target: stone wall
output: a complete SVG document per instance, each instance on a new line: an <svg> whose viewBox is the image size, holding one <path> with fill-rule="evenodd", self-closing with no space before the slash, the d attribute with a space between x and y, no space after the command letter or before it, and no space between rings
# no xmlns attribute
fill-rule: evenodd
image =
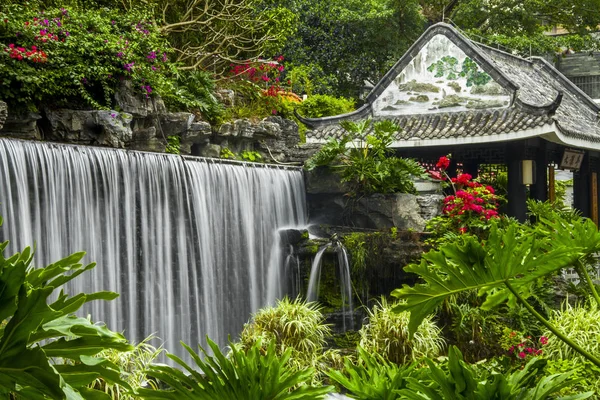
<svg viewBox="0 0 600 400"><path fill-rule="evenodd" d="M145 98L145 96L134 94L126 82L115 95L118 110L81 110L48 108L36 113L11 113L4 102L0 102L0 136L31 140L43 140L84 145L101 146L155 152L165 152L169 136L179 137L181 154L219 158L222 149L226 147L236 154L246 150L259 152L267 162L294 163L300 164L317 150L313 145L300 146L297 123L276 116L254 121L247 119L240 119L215 126L198 119L196 115L188 112L167 112L164 102L158 97Z"/></svg>
<svg viewBox="0 0 600 400"><path fill-rule="evenodd" d="M439 184L431 182L416 182L417 194L396 193L390 194L375 194L354 198L350 198L345 195L349 190L340 182L341 178L326 168L318 168L306 174L306 183L307 199L310 219L312 223L340 226L349 226L364 229L388 229L394 226L400 230L412 230L423 233L427 221L441 213L441 208L443 197Z"/></svg>

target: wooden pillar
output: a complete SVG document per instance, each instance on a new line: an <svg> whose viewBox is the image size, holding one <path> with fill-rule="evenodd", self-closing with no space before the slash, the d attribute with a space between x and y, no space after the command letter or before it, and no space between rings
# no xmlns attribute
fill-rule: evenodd
<svg viewBox="0 0 600 400"><path fill-rule="evenodd" d="M589 168L589 154L586 150L580 169L573 174L573 183L574 207L580 211L584 217L591 217L591 212L590 201L591 197L590 182L591 176Z"/></svg>
<svg viewBox="0 0 600 400"><path fill-rule="evenodd" d="M556 201L556 193L555 174L555 170L553 165L552 165L548 167L548 199L551 203Z"/></svg>
<svg viewBox="0 0 600 400"><path fill-rule="evenodd" d="M591 172L590 181L590 204L591 208L590 213L590 217L598 227L598 210L598 172Z"/></svg>
<svg viewBox="0 0 600 400"><path fill-rule="evenodd" d="M523 152L524 146L522 142L511 142L507 144L507 151L508 183L507 191L508 209L508 215L513 217L521 222L525 222L527 209L526 202L527 198L526 187L522 184L521 169L521 164L523 157Z"/></svg>
<svg viewBox="0 0 600 400"><path fill-rule="evenodd" d="M535 162L535 183L530 186L530 197L537 200L542 201L548 200L548 182L547 165L546 142L542 140L539 147L534 160Z"/></svg>

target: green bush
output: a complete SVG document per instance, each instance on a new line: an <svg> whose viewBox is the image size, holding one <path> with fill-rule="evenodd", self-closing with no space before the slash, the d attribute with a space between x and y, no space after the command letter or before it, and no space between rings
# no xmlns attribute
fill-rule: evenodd
<svg viewBox="0 0 600 400"><path fill-rule="evenodd" d="M409 312L395 313L392 309L396 304L388 305L387 300L383 299L368 312L369 322L360 329L360 345L368 353L381 355L385 359L397 364L404 364L423 357L437 357L443 349L445 344L438 326L432 321L431 317L425 318L411 339L408 328L409 318Z"/></svg>
<svg viewBox="0 0 600 400"><path fill-rule="evenodd" d="M318 373L322 368L321 363L332 356L325 351L326 340L332 334L329 326L324 323L324 317L316 303L306 303L299 299L291 301L285 297L274 307L270 307L259 310L244 327L240 337L240 348L244 350L250 349L258 342L262 343L263 351L274 342L276 354L280 355L291 348L289 362L292 369L299 371L309 368L314 368ZM315 382L319 381L319 376L315 376Z"/></svg>
<svg viewBox="0 0 600 400"><path fill-rule="evenodd" d="M247 349L243 350L232 344L230 357L226 357L215 343L208 341L213 357L200 347L204 360L190 348L183 344L194 360L195 366L190 366L174 355L168 353L169 357L186 370L187 376L180 369L165 365L150 366L150 374L160 381L168 385L168 389L162 390L141 389L139 392L142 399L150 400L169 399L255 400L276 400L280 399L309 400L321 399L333 389L329 386L314 387L306 384L313 374L312 367L301 370L292 370L287 363L293 350L289 348L280 355L276 350L276 342L271 342L266 348L259 340ZM197 372L198 367L202 373Z"/></svg>
<svg viewBox="0 0 600 400"><path fill-rule="evenodd" d="M340 171L343 182L347 182L350 187L349 196L353 197L359 194L384 193L414 193L416 189L413 182L413 177L425 178L425 170L415 160L393 156L390 147L396 134L400 128L391 121L378 121L374 123L369 119L357 123L349 121L344 121L340 124L348 133L338 140L331 139L315 154L305 162L305 169L310 170L320 166L329 166ZM352 143L352 147L348 147L348 143Z"/></svg>
<svg viewBox="0 0 600 400"><path fill-rule="evenodd" d="M96 264L83 265L79 263L85 253L76 253L46 267L34 269L31 265L33 256L29 248L5 259L4 253L9 242L2 242L0 246L0 397L5 398L11 395L26 399L50 398L65 399L101 398L101 392L86 387L99 378L110 384L118 384L127 391L131 391L130 385L122 379L120 367L100 356L100 352L110 349L120 352L133 350L131 346L120 333L111 332L105 325L92 323L89 319L77 317L72 314L89 301L114 299L118 295L111 292L83 293L70 297L62 291L54 293L63 285L94 267Z"/></svg>
<svg viewBox="0 0 600 400"><path fill-rule="evenodd" d="M145 10L132 9L126 12L115 9L79 9L49 8L42 11L25 5L1 5L0 11L0 43L0 98L8 102L10 107L35 110L47 106L110 108L114 105L112 96L123 80L131 81L134 90L149 97L156 93L167 95L166 91L171 87L169 80L176 68L168 59L170 48L149 14Z"/></svg>
<svg viewBox="0 0 600 400"><path fill-rule="evenodd" d="M312 95L297 106L297 111L302 117L318 118L348 113L355 110L355 103L353 99L349 99L342 97L338 98L327 95Z"/></svg>

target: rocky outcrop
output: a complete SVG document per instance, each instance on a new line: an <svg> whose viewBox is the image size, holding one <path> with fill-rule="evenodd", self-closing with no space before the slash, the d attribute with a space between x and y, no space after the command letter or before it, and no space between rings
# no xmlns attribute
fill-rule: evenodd
<svg viewBox="0 0 600 400"><path fill-rule="evenodd" d="M5 122L8 115L7 105L5 102L1 101L0 102L0 130L1 130Z"/></svg>
<svg viewBox="0 0 600 400"><path fill-rule="evenodd" d="M13 114L7 115L6 103L0 102L0 135L24 139L57 141L83 145L94 145L164 153L170 136L178 138L181 154L187 154L210 157L219 157L224 147L237 154L245 151L260 152L264 161L290 163L301 163L316 151L319 146L299 148L300 137L296 123L276 116L257 121L248 119L239 119L216 126L197 119L196 114L185 112L168 113L164 103L158 95L148 97L134 91L129 82L125 81L115 95L118 110L79 110L46 108L39 113ZM224 92L220 95L233 99L230 92Z"/></svg>

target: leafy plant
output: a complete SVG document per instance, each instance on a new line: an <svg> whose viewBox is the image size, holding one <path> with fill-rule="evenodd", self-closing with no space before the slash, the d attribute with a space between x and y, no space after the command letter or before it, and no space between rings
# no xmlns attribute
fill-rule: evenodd
<svg viewBox="0 0 600 400"><path fill-rule="evenodd" d="M233 160L237 158L235 154L229 148L225 147L223 147L220 152L220 158L227 159L231 159Z"/></svg>
<svg viewBox="0 0 600 400"><path fill-rule="evenodd" d="M507 376L503 374L497 373L480 375L476 370L464 361L461 353L454 345L449 349L447 364L437 366L431 359L425 359L428 369L424 369L424 376L406 378L408 382L407 388L398 391L402 398L423 400L428 399L435 400L452 399L511 400L523 399L534 400L543 400L565 388L574 385L578 380L570 379L572 372L539 377L546 362L536 357L526 364L523 368ZM584 399L593 396L593 391L569 396L568 399Z"/></svg>
<svg viewBox="0 0 600 400"><path fill-rule="evenodd" d="M414 369L414 364L410 366L402 366L388 361L377 353L372 353L359 346L357 349L358 359L355 364L349 359L345 360L343 371L330 370L327 375L335 382L345 388L351 398L363 400L394 400L398 398L397 391L406 387L407 377L410 376Z"/></svg>
<svg viewBox="0 0 600 400"><path fill-rule="evenodd" d="M459 68L458 61L455 57L449 56L445 56L436 62L431 64L427 69L430 72L435 72L434 77L439 78L446 76L446 79L451 80L455 80L460 77L467 79L466 85L469 87L475 85L477 86L484 85L491 80L491 75L479 70L479 65L467 56Z"/></svg>
<svg viewBox="0 0 600 400"><path fill-rule="evenodd" d="M385 359L397 364L405 364L424 357L437 357L443 349L445 344L440 330L430 317L424 318L412 337L408 331L409 316L408 312L395 313L392 309L396 304L389 305L383 297L380 302L374 306L372 310L368 310L369 321L360 330L360 346L366 351L372 354L379 354Z"/></svg>
<svg viewBox="0 0 600 400"><path fill-rule="evenodd" d="M510 305L520 303L546 328L575 351L594 364L600 367L600 359L573 341L542 315L527 301L531 283L542 277L550 275L566 267L581 264L582 260L600 250L600 235L594 223L587 219L566 220L556 213L534 226L523 225L511 220L505 228L501 228L493 221L488 239L482 243L475 237L465 237L462 243L447 243L423 255L421 263L408 266L404 270L418 274L424 282L413 287L405 286L394 291L393 295L404 302L397 304L395 311L411 311L409 329L413 335L419 325L445 298L467 291L477 290L479 296L486 296L481 309L488 310L506 302ZM599 297L588 275L585 280L595 300Z"/></svg>
<svg viewBox="0 0 600 400"><path fill-rule="evenodd" d="M259 399L270 400L288 399L301 400L321 399L333 389L329 386L314 387L306 384L314 373L314 369L292 370L288 362L292 352L291 347L279 355L276 349L277 343L271 342L266 348L260 340L244 351L232 344L230 358L226 357L215 343L208 339L208 343L213 355L200 347L204 360L188 346L182 343L193 359L195 366L190 366L173 354L167 355L187 371L187 375L177 368L165 365L154 365L150 367L150 374L160 381L168 385L168 389L161 390L139 389L140 397L147 400L170 399L254 400ZM200 369L201 373L197 371L196 367Z"/></svg>
<svg viewBox="0 0 600 400"><path fill-rule="evenodd" d="M342 97L338 98L328 95L312 95L298 105L297 109L298 113L305 117L314 118L319 118L323 117L343 114L351 112L355 110L355 104L354 100Z"/></svg>
<svg viewBox="0 0 600 400"><path fill-rule="evenodd" d="M242 159L247 161L254 162L263 162L263 158L261 154L257 151L253 151L245 150L240 155Z"/></svg>
<svg viewBox="0 0 600 400"><path fill-rule="evenodd" d="M369 119L359 122L344 121L340 124L349 133L343 136L339 141L331 140L305 163L306 168L310 170L318 166L329 165L333 168L339 170L343 181L349 183L351 190L347 195L354 196L358 194L383 193L413 193L415 189L412 179L414 177L425 177L425 171L415 160L395 157L390 154L389 147L393 141L394 135L400 128L390 121L378 121L374 123ZM348 148L348 143L352 143L352 147Z"/></svg>
<svg viewBox="0 0 600 400"><path fill-rule="evenodd" d="M136 390L146 385L150 385L156 388L154 381L148 379L147 372L149 368L163 350L160 348L158 349L149 343L154 337L150 336L137 344L131 351L119 351L112 349L103 350L97 356L108 360L119 367L124 380L130 387ZM123 387L116 383L112 383L107 381L101 377L98 377L88 387L104 392L112 399L127 400L133 400L137 398L132 395Z"/></svg>
<svg viewBox="0 0 600 400"><path fill-rule="evenodd" d="M239 344L241 350L247 350L253 347L257 343L262 343L263 351L267 351L267 347L274 343L273 350L280 356L290 348L290 356L288 361L292 370L300 371L311 368L320 373L323 357L329 357L325 352L326 339L331 335L331 330L324 322L324 317L316 303L307 303L299 299L291 300L285 298L278 301L277 306L264 308L255 313L250 322L244 325ZM315 376L314 381L318 382L320 376Z"/></svg>
<svg viewBox="0 0 600 400"><path fill-rule="evenodd" d="M108 398L100 392L87 387L91 382L100 377L107 382L120 385L130 391L130 385L121 378L121 371L117 365L97 355L103 350L128 351L133 348L122 335L111 331L103 325L92 323L89 319L77 317L72 314L84 304L94 300L112 300L118 295L111 292L83 293L70 297L62 291L54 297L56 289L94 267L95 263L84 266L79 263L85 253L76 253L46 267L34 269L31 265L33 254L28 248L5 259L4 253L8 245L7 241L0 244L0 395L7 396L12 393L28 399L48 397L58 399Z"/></svg>
<svg viewBox="0 0 600 400"><path fill-rule="evenodd" d="M167 153L176 154L180 154L180 137L176 136L168 136L167 139L167 145L165 149L166 154Z"/></svg>

